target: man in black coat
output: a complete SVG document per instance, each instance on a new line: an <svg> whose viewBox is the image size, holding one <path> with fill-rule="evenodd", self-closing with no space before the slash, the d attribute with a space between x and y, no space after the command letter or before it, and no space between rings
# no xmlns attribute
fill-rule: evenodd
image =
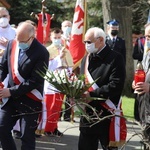
<svg viewBox="0 0 150 150"><path fill-rule="evenodd" d="M120 99L124 84L125 80L125 66L124 61L122 55L116 52L111 50L109 46L105 44L106 42L106 35L102 29L95 27L86 31L85 38L85 46L88 53L83 59L81 66L81 73L86 75L87 79L91 83L97 79L96 83L92 87L93 89L86 93L86 97L95 97L104 99L102 100L94 100L88 103L91 106L95 109L99 117L105 117L111 114L108 107L114 107L113 109L117 108L120 104ZM85 117L81 117L80 124L79 148L79 150L98 150L98 143L100 140L103 150L117 150L118 145L120 141L113 143L109 138L111 118L107 119L97 123L95 122L98 121L98 117L94 122L88 122ZM86 107L85 109L87 113L91 118L96 117L92 109ZM114 145L112 147L111 141ZM126 134L124 133L124 139Z"/></svg>
<svg viewBox="0 0 150 150"><path fill-rule="evenodd" d="M22 23L17 29L16 39L9 42L6 50L0 64L0 80L3 81L9 73L8 87L0 90L0 97L3 101L0 111L0 139L3 150L15 150L17 149L13 139L11 131L17 120L20 119L21 134L20 138L22 142L21 150L35 150L35 131L37 127L37 122L40 111L41 113L42 106L43 94L44 78L36 71L41 71L44 73L46 72L45 68L48 64L49 58L49 54L46 48L35 39L35 33L34 26L29 23Z"/></svg>
<svg viewBox="0 0 150 150"><path fill-rule="evenodd" d="M107 22L107 33L108 35L106 39L107 39L106 42L110 47L112 51L113 50L121 54L122 54L123 57L126 63L126 51L125 40L120 37L117 36L119 32L119 23L118 21L114 19L115 20L111 20Z"/></svg>

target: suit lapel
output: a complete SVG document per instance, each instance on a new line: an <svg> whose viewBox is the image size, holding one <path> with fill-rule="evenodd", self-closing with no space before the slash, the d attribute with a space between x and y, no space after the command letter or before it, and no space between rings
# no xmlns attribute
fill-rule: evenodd
<svg viewBox="0 0 150 150"><path fill-rule="evenodd" d="M19 65L18 66L20 67L24 64L28 57L27 56L26 52L25 52L22 57L20 61L19 60Z"/></svg>

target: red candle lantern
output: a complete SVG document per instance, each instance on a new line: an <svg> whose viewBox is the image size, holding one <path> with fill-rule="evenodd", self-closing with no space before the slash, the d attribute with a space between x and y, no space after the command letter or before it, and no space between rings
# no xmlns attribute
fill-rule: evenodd
<svg viewBox="0 0 150 150"><path fill-rule="evenodd" d="M140 61L137 63L137 67L134 75L135 86L137 84L135 83L141 82L145 82L145 75L146 75L141 62Z"/></svg>

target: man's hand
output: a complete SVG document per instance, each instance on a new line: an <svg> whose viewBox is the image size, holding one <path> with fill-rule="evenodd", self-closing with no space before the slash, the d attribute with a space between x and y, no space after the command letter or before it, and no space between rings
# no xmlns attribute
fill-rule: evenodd
<svg viewBox="0 0 150 150"><path fill-rule="evenodd" d="M135 81L133 80L132 84L132 88L135 89Z"/></svg>
<svg viewBox="0 0 150 150"><path fill-rule="evenodd" d="M87 99L91 97L88 91L87 90L84 94L84 98L86 99L85 102L88 103L92 101L93 100Z"/></svg>
<svg viewBox="0 0 150 150"><path fill-rule="evenodd" d="M6 47L8 43L8 39L7 39L3 37L1 37L0 40L0 45L1 45L5 47Z"/></svg>
<svg viewBox="0 0 150 150"><path fill-rule="evenodd" d="M0 99L10 97L11 96L9 88L2 88L4 89L0 89Z"/></svg>
<svg viewBox="0 0 150 150"><path fill-rule="evenodd" d="M65 58L66 54L65 48L63 48L60 52L60 58L63 59Z"/></svg>
<svg viewBox="0 0 150 150"><path fill-rule="evenodd" d="M137 93L140 94L149 93L150 91L150 87L149 83L143 82L138 82L135 86L135 90L139 92Z"/></svg>

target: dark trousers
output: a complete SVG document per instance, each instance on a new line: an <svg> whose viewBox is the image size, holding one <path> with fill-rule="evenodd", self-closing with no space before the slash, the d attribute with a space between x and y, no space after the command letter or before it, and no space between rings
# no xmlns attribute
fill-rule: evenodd
<svg viewBox="0 0 150 150"><path fill-rule="evenodd" d="M118 150L118 148L116 147L109 147L105 146L108 145L107 139L109 138L107 136L105 132L103 135L88 135L81 132L79 137L78 150L98 150L99 140L101 144L101 146L103 149L104 150Z"/></svg>
<svg viewBox="0 0 150 150"><path fill-rule="evenodd" d="M137 98L137 95L135 95L135 99L134 108L134 118L136 121L140 121L139 112L139 102Z"/></svg>
<svg viewBox="0 0 150 150"><path fill-rule="evenodd" d="M71 121L71 109L70 102L68 98L67 96L64 104L65 107L64 110L61 111L59 119L60 118L63 116L64 120L69 121Z"/></svg>
<svg viewBox="0 0 150 150"><path fill-rule="evenodd" d="M88 115L86 116L90 116L90 121L83 116L81 116L80 123L80 132L78 146L78 150L96 150L98 149L99 141L103 150L116 150L119 148L115 147L109 147L109 141L110 127L111 119L109 118L99 122L96 119L97 115L96 117L93 112L90 108L86 107L86 112L88 112ZM93 101L90 103L93 108L97 106L98 106L97 112L100 112L100 118L111 115L111 113L101 105L100 106L99 101ZM94 121L93 119L94 117Z"/></svg>
<svg viewBox="0 0 150 150"><path fill-rule="evenodd" d="M103 150L107 150L107 148L109 144L109 132L110 120L108 119L105 120L100 122L101 123L98 123L93 126L88 126L93 124L90 124L86 123L86 120L81 117L80 124L80 132L78 146L78 150L97 150L98 148L99 141L100 142L103 149Z"/></svg>
<svg viewBox="0 0 150 150"><path fill-rule="evenodd" d="M64 116L64 120L71 120L71 109L70 102L67 96L66 98L65 107Z"/></svg>
<svg viewBox="0 0 150 150"><path fill-rule="evenodd" d="M35 100L26 99L26 102L21 101L17 100L10 99L7 104L0 109L0 139L3 150L17 150L15 143L13 139L11 131L17 120L20 119L21 133L21 139L22 143L21 150L35 150L35 131L37 127L37 121L39 114L37 111L41 110L41 103L39 102L33 101Z"/></svg>

